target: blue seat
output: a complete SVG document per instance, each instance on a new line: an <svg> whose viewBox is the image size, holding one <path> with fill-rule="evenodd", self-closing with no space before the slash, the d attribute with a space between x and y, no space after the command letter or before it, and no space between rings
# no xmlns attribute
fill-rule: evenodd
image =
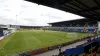
<svg viewBox="0 0 100 56"><path fill-rule="evenodd" d="M94 25L93 24L89 24L89 27L93 27Z"/></svg>
<svg viewBox="0 0 100 56"><path fill-rule="evenodd" d="M75 31L79 32L82 32L82 29L78 29Z"/></svg>
<svg viewBox="0 0 100 56"><path fill-rule="evenodd" d="M76 24L72 24L72 27L76 27Z"/></svg>
<svg viewBox="0 0 100 56"><path fill-rule="evenodd" d="M70 24L66 24L66 27L70 27Z"/></svg>
<svg viewBox="0 0 100 56"><path fill-rule="evenodd" d="M88 32L94 32L96 30L94 29L88 29Z"/></svg>
<svg viewBox="0 0 100 56"><path fill-rule="evenodd" d="M75 48L67 49L65 50L65 54L69 55L70 54L75 54L75 55L84 53L84 49L81 47L77 47Z"/></svg>
<svg viewBox="0 0 100 56"><path fill-rule="evenodd" d="M2 31L1 33L0 31L0 37L4 36L3 35Z"/></svg>
<svg viewBox="0 0 100 56"><path fill-rule="evenodd" d="M79 24L79 27L84 27L86 25L84 24Z"/></svg>

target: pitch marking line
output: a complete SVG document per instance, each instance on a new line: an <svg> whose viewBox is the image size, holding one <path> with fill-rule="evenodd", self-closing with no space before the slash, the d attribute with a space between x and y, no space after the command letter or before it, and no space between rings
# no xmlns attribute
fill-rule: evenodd
<svg viewBox="0 0 100 56"><path fill-rule="evenodd" d="M37 43L41 43L42 42L35 37L33 35L32 38L33 38L37 41L39 42Z"/></svg>
<svg viewBox="0 0 100 56"><path fill-rule="evenodd" d="M12 36L16 35L14 34L6 41L7 42L3 44L0 49L5 49L3 48L12 38Z"/></svg>

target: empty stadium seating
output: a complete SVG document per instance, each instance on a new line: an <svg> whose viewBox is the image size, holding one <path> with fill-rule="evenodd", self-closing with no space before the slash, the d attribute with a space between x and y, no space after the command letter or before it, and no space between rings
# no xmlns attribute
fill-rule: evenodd
<svg viewBox="0 0 100 56"><path fill-rule="evenodd" d="M88 32L94 32L96 30L94 29L88 29Z"/></svg>
<svg viewBox="0 0 100 56"><path fill-rule="evenodd" d="M96 24L98 23L94 22L90 22L92 23L60 23L62 24L59 23L53 24L51 28L48 29L51 30L62 31L73 32L87 32L92 33L96 32L97 25Z"/></svg>
<svg viewBox="0 0 100 56"><path fill-rule="evenodd" d="M82 32L83 29L78 29L75 31L79 32Z"/></svg>
<svg viewBox="0 0 100 56"><path fill-rule="evenodd" d="M93 24L89 24L89 27L93 27L95 25Z"/></svg>
<svg viewBox="0 0 100 56"><path fill-rule="evenodd" d="M96 56L96 52L99 52L100 54L100 37L92 39L91 40L90 42L87 42L81 45L79 45L73 48L67 49L63 52L67 55L65 56L71 56L75 55L82 56ZM96 37L97 37L97 36L96 35Z"/></svg>
<svg viewBox="0 0 100 56"><path fill-rule="evenodd" d="M67 23L65 24L55 24L51 26L54 27L91 27L95 26L96 28L96 23L81 23L77 24L73 23Z"/></svg>
<svg viewBox="0 0 100 56"><path fill-rule="evenodd" d="M1 33L0 31L0 37L4 36L3 35L2 31Z"/></svg>
<svg viewBox="0 0 100 56"><path fill-rule="evenodd" d="M72 27L76 27L77 24L72 24Z"/></svg>
<svg viewBox="0 0 100 56"><path fill-rule="evenodd" d="M79 24L79 27L84 27L86 25L84 24Z"/></svg>
<svg viewBox="0 0 100 56"><path fill-rule="evenodd" d="M73 30L75 29L69 29L66 31L71 32L75 31Z"/></svg>

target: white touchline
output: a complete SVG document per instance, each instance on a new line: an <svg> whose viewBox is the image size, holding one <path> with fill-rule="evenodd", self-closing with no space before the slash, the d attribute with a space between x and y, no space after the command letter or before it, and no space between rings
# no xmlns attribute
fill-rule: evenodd
<svg viewBox="0 0 100 56"><path fill-rule="evenodd" d="M42 42L36 38L37 37L32 36L34 39L40 43Z"/></svg>

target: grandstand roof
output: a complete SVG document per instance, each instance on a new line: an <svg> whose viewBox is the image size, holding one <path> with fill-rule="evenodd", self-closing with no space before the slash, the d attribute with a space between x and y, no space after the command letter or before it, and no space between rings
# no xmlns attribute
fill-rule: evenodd
<svg viewBox="0 0 100 56"><path fill-rule="evenodd" d="M91 19L100 21L100 0L26 0L32 2L33 2L38 4L47 6L58 9L68 12L76 14L84 17L91 18ZM88 20L88 19L87 18L87 20ZM90 20L90 19L89 18L89 20Z"/></svg>
<svg viewBox="0 0 100 56"><path fill-rule="evenodd" d="M89 22L87 23L93 22L91 23L99 21L97 20L85 18L82 19L73 20L67 21L63 21L51 23L47 23L49 24L62 23L67 23L65 22L70 23L84 23Z"/></svg>

